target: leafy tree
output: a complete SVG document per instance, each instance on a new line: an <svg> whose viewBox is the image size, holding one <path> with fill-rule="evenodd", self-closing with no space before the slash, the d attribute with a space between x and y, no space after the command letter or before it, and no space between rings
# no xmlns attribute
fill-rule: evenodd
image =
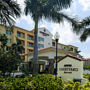
<svg viewBox="0 0 90 90"><path fill-rule="evenodd" d="M0 41L1 43L1 47L3 48L0 48L0 70L2 71L3 75L7 72L11 73L13 70L17 70L18 65L23 61L20 56L19 54L22 52L17 53L19 52L15 50L17 49L15 49L11 46L9 50L7 51L5 50L7 42L6 39L7 41L7 37L4 35L0 35L1 37ZM16 48L20 47L17 43L16 45ZM4 36L5 36L5 37L4 38Z"/></svg>
<svg viewBox="0 0 90 90"><path fill-rule="evenodd" d="M38 73L38 22L43 18L48 19L46 20L52 21L58 23L59 23L66 19L67 20L74 26L76 27L78 23L77 22L74 18L69 18L71 17L62 12L63 9L68 9L66 8L70 7L72 0L25 0L25 14L28 15L28 14L31 15L31 16L33 19L35 23L34 36L34 52L33 59L34 57L33 62L33 73Z"/></svg>
<svg viewBox="0 0 90 90"><path fill-rule="evenodd" d="M4 25L13 25L15 23L15 19L18 17L20 17L21 11L19 5L20 4L16 4L18 3L14 0L0 0L0 23Z"/></svg>
<svg viewBox="0 0 90 90"><path fill-rule="evenodd" d="M11 49L15 51L15 53L19 54L23 53L24 49L23 45L22 45L20 40L17 38L16 37L16 41L17 43L12 44Z"/></svg>
<svg viewBox="0 0 90 90"><path fill-rule="evenodd" d="M7 45L7 38L5 34L1 35L3 34L0 34L0 46L2 49L4 53L5 48Z"/></svg>

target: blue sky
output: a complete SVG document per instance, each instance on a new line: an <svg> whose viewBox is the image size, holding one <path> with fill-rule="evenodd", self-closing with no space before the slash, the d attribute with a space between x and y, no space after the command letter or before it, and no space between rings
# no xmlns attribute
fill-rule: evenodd
<svg viewBox="0 0 90 90"><path fill-rule="evenodd" d="M39 27L46 27L54 36L54 34L56 31L59 32L60 36L59 42L64 44L69 45L69 44L72 45L77 46L81 52L80 54L84 56L86 58L90 58L90 38L87 39L86 42L80 42L79 37L80 36L78 36L72 32L72 29L69 23L66 21L63 23L59 24L47 21L43 19L43 21L42 19L39 23ZM82 19L88 16L90 16L90 0L73 0L72 5L71 3L71 7L66 10L63 11L71 16L74 16L79 18ZM16 26L29 30L32 30L34 27L34 23L30 16L25 17L23 13L21 17L22 18L19 18L16 22ZM24 4L24 0L17 0L17 1L20 5L22 9L23 12Z"/></svg>

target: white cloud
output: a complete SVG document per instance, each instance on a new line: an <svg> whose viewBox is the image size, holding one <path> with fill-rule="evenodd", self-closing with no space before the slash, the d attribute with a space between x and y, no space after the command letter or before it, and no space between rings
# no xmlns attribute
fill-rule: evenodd
<svg viewBox="0 0 90 90"><path fill-rule="evenodd" d="M19 22L20 24L20 20L26 20L28 23L29 24L33 24L34 23L30 15L26 16L25 15L21 15L20 19L19 18L17 24Z"/></svg>
<svg viewBox="0 0 90 90"><path fill-rule="evenodd" d="M23 12L25 5L24 4L24 0L17 0L17 3L21 5L20 6Z"/></svg>
<svg viewBox="0 0 90 90"><path fill-rule="evenodd" d="M90 0L79 0L79 2L83 7L84 11L85 11L90 9Z"/></svg>
<svg viewBox="0 0 90 90"><path fill-rule="evenodd" d="M84 58L90 58L90 53L88 52L84 52L84 51L80 53Z"/></svg>
<svg viewBox="0 0 90 90"><path fill-rule="evenodd" d="M72 6L74 11L76 11L77 5L76 0L73 0L73 3L70 5Z"/></svg>

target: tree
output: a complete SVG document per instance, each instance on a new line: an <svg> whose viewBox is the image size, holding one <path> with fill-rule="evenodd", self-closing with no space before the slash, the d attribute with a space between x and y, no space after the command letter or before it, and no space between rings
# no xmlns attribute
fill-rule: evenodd
<svg viewBox="0 0 90 90"><path fill-rule="evenodd" d="M20 58L22 57L18 54L21 54L22 50L24 49L20 49L21 51L17 51L18 48L22 46L19 44L20 45L16 44L12 44L11 48L10 46L9 49L10 50L6 51L7 44L6 46L7 42L7 37L4 35L0 35L0 41L1 45L0 52L0 69L2 72L4 76L6 72L7 72L11 73L13 70L17 70L18 65L22 62L23 62L23 59ZM12 46L15 45L15 48Z"/></svg>
<svg viewBox="0 0 90 90"><path fill-rule="evenodd" d="M21 42L17 37L16 40L17 43L12 44L11 48L14 52L15 50L15 53L20 54L22 54L24 50L24 48Z"/></svg>
<svg viewBox="0 0 90 90"><path fill-rule="evenodd" d="M90 35L90 16L88 17L87 17L81 21L79 25L75 31L77 34L81 34L80 39L82 42L86 40Z"/></svg>
<svg viewBox="0 0 90 90"><path fill-rule="evenodd" d="M72 0L25 0L25 15L29 15L27 14L31 15L31 16L33 19L35 23L34 34L34 48L33 63L33 73L38 73L38 22L43 18L47 19L54 22L59 23L66 19L67 20L74 26L76 27L78 23L77 22L74 18L71 18L67 15L62 12L63 9L68 9L66 8L70 7Z"/></svg>
<svg viewBox="0 0 90 90"><path fill-rule="evenodd" d="M1 41L0 46L1 47L3 52L4 52L5 48L7 45L7 38L5 34L1 35L3 34L0 34L0 43Z"/></svg>
<svg viewBox="0 0 90 90"><path fill-rule="evenodd" d="M21 11L19 6L16 1L12 0L0 0L0 23L4 25L13 25L15 23L15 19L18 17L20 17Z"/></svg>

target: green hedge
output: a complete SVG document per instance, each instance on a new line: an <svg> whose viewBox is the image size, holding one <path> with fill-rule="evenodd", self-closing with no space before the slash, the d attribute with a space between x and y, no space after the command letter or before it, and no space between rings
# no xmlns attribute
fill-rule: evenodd
<svg viewBox="0 0 90 90"><path fill-rule="evenodd" d="M68 80L70 81L64 81L60 78L59 77L56 81L55 78L55 76L48 74L43 74L41 75L27 76L26 76L23 78L7 77L9 78L1 77L0 78L0 90L89 90L90 88L90 82L86 83L88 84L82 85L78 82L73 83L75 82Z"/></svg>

